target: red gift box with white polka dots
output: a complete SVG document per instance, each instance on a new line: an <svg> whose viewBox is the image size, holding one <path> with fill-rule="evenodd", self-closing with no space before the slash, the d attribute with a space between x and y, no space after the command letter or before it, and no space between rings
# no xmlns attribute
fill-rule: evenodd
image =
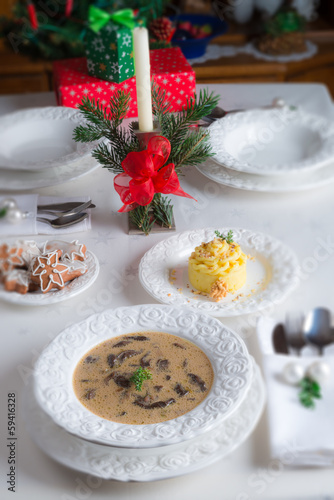
<svg viewBox="0 0 334 500"><path fill-rule="evenodd" d="M58 105L75 108L80 104L83 97L98 100L108 109L109 100L116 90L120 89L130 93L129 110L126 117L138 117L135 76L118 84L99 79L88 74L86 57L56 61L53 66L55 87ZM181 111L186 104L188 99L194 95L196 81L194 72L179 48L150 50L151 70L151 78L158 84L160 89L165 89L167 97L171 104L171 111Z"/></svg>

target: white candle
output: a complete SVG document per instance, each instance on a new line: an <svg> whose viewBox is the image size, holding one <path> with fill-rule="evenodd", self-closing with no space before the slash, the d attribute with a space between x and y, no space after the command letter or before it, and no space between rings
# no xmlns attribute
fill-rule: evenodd
<svg viewBox="0 0 334 500"><path fill-rule="evenodd" d="M136 82L137 100L138 112L139 130L145 132L149 132L153 130L152 105L151 89L150 70L149 43L148 30L143 27L137 27L133 29L134 47L135 70L136 78Z"/></svg>

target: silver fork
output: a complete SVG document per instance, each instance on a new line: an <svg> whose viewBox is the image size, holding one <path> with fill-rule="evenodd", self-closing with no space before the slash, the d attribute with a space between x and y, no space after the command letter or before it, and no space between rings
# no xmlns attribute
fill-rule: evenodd
<svg viewBox="0 0 334 500"><path fill-rule="evenodd" d="M78 213L80 214L75 214L70 216L60 217L56 219L51 220L46 218L37 217L36 220L40 222L49 224L51 227L56 228L61 228L70 226L80 222L84 220L88 217L88 213Z"/></svg>
<svg viewBox="0 0 334 500"><path fill-rule="evenodd" d="M304 319L304 315L300 312L290 313L292 312L286 314L285 328L286 338L288 345L297 356L300 356L300 352L302 348L306 345L306 341L303 332Z"/></svg>

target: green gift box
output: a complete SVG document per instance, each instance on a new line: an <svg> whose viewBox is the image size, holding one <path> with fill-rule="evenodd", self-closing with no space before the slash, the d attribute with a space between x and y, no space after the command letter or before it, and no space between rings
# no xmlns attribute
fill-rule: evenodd
<svg viewBox="0 0 334 500"><path fill-rule="evenodd" d="M106 80L119 83L134 76L133 42L132 31L135 26L142 26L143 22L137 17L132 9L124 9L110 14L91 5L89 13L89 26L85 38L85 47L87 58L87 68L90 75Z"/></svg>

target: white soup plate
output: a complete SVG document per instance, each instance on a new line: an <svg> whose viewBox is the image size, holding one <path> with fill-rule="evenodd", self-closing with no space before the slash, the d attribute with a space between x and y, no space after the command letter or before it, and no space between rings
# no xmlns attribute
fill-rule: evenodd
<svg viewBox="0 0 334 500"><path fill-rule="evenodd" d="M334 124L320 116L309 114L299 109L286 107L275 109L257 109L228 115L214 122L209 128L209 142L215 155L212 159L223 166L239 172L267 176L283 176L297 172L302 173L320 168L334 158Z"/></svg>
<svg viewBox="0 0 334 500"><path fill-rule="evenodd" d="M34 373L34 387L36 398L42 409L61 427L72 434L90 441L118 447L149 448L178 443L200 435L217 426L237 409L243 400L252 380L253 366L245 344L240 337L214 318L188 309L157 305L139 305L109 310L91 316L80 323L72 325L57 336L44 350L36 363ZM205 399L191 411L174 419L154 424L132 425L115 422L99 417L88 410L75 395L73 387L73 374L80 359L95 346L106 340L124 334L143 332L148 335L150 331L170 333L195 343L208 356L214 371L214 380L212 386Z"/></svg>
<svg viewBox="0 0 334 500"><path fill-rule="evenodd" d="M97 142L91 143L78 143L73 140L73 133L75 128L86 123L82 114L76 109L64 107L42 107L22 110L0 117L0 132L1 136L0 151L0 168L12 170L40 170L69 165L91 154L92 149L96 146Z"/></svg>

